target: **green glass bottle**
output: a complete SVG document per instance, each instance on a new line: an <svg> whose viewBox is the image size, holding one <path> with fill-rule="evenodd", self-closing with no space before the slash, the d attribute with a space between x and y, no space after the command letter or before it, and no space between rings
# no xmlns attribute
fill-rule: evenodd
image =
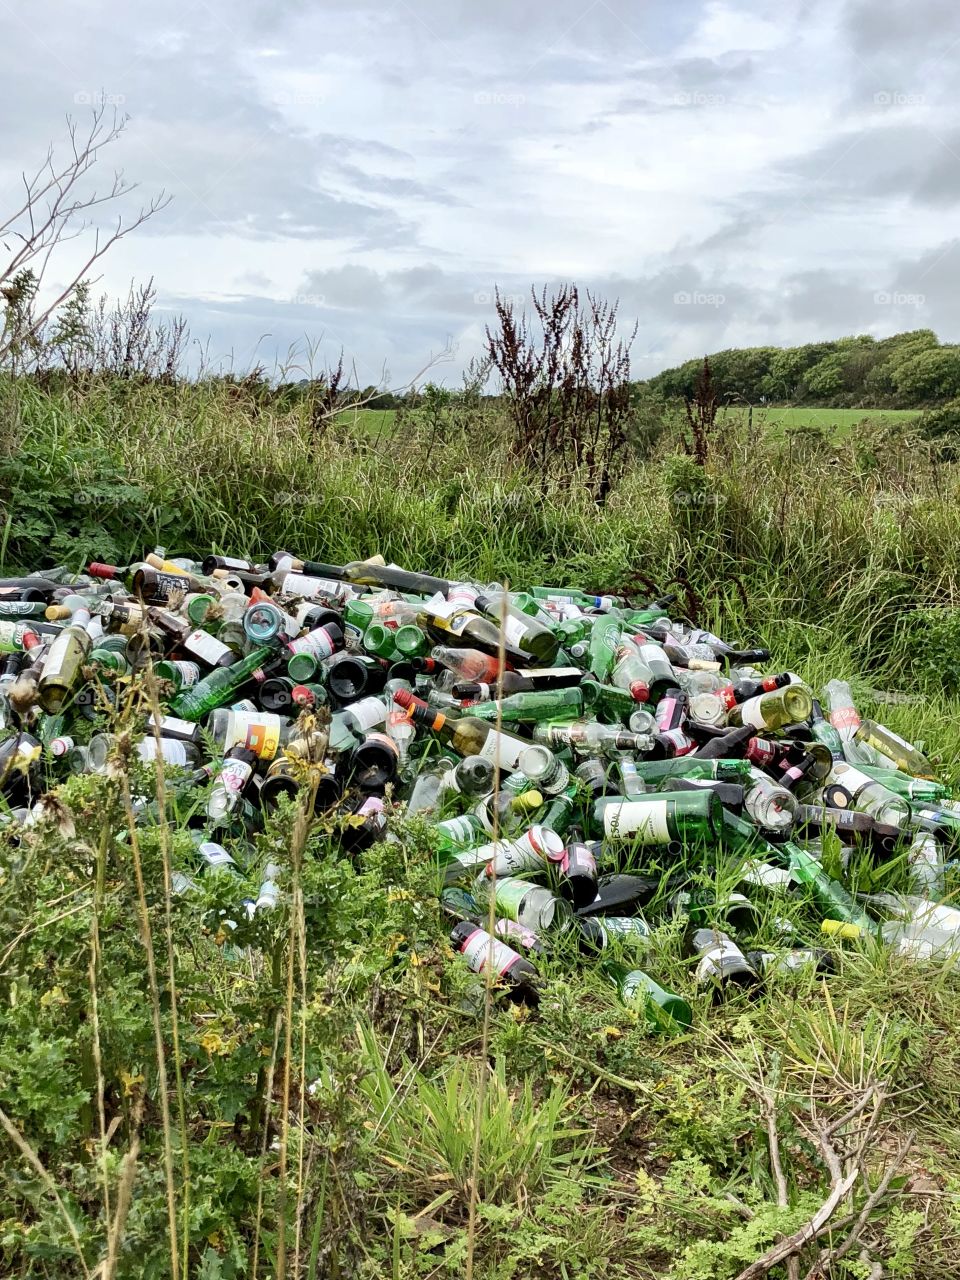
<svg viewBox="0 0 960 1280"><path fill-rule="evenodd" d="M419 657L424 656L428 651L430 646L428 638L421 628L410 622L397 628L393 635L394 644L397 652L402 658Z"/></svg>
<svg viewBox="0 0 960 1280"><path fill-rule="evenodd" d="M540 825L556 833L562 837L566 835L573 825L579 793L577 781L571 781L562 793L551 798L540 816Z"/></svg>
<svg viewBox="0 0 960 1280"><path fill-rule="evenodd" d="M652 783L668 777L702 780L745 782L751 778L751 766L749 761L742 759L712 758L697 759L694 755L660 760L642 760L637 762L637 772L644 782Z"/></svg>
<svg viewBox="0 0 960 1280"><path fill-rule="evenodd" d="M877 931L875 923L859 906L843 886L829 876L818 861L809 852L789 841L779 846L781 853L786 855L788 867L796 881L809 889L823 912L829 918L858 926L864 933L875 936Z"/></svg>
<svg viewBox="0 0 960 1280"><path fill-rule="evenodd" d="M478 595L476 602L476 608L503 630L507 646L527 654L541 666L551 666L556 657L561 642L549 629L515 604L503 593Z"/></svg>
<svg viewBox="0 0 960 1280"><path fill-rule="evenodd" d="M565 648L586 641L590 633L592 621L588 618L569 618L555 625L554 632L560 642Z"/></svg>
<svg viewBox="0 0 960 1280"><path fill-rule="evenodd" d="M262 666L274 656L274 649L261 646L232 665L218 668L196 684L181 691L171 703L171 711L177 717L194 722L200 720L209 712L230 702L237 691L250 680L256 677Z"/></svg>
<svg viewBox="0 0 960 1280"><path fill-rule="evenodd" d="M96 667L106 671L112 671L122 675L130 672L130 666L123 654L113 649L106 649L98 647L91 650L87 660L90 666Z"/></svg>
<svg viewBox="0 0 960 1280"><path fill-rule="evenodd" d="M395 632L379 622L372 622L367 628L363 635L362 645L365 651L373 656L389 660L393 660L397 653L395 642Z"/></svg>
<svg viewBox="0 0 960 1280"><path fill-rule="evenodd" d="M616 653L621 641L622 633L622 626L620 618L612 614L596 619L590 633L587 660L588 669L596 680L601 683L607 683L616 661Z"/></svg>
<svg viewBox="0 0 960 1280"><path fill-rule="evenodd" d="M431 830L432 843L441 857L442 862L446 860L443 855L461 851L485 842L488 836L476 814L468 813L460 816L447 819L432 825Z"/></svg>
<svg viewBox="0 0 960 1280"><path fill-rule="evenodd" d="M890 791L908 801L927 802L936 802L950 796L950 789L936 780L912 776L892 766L888 768L869 765L860 763L857 767L860 772L879 782Z"/></svg>
<svg viewBox="0 0 960 1280"><path fill-rule="evenodd" d="M605 685L589 679L584 679L581 684L585 703L593 712L613 721L625 723L636 710L639 704L632 692L612 685Z"/></svg>
<svg viewBox="0 0 960 1280"><path fill-rule="evenodd" d="M355 636L362 636L368 627L374 620L375 612L372 604L361 599L354 599L346 601L343 614L346 632L352 628Z"/></svg>
<svg viewBox="0 0 960 1280"><path fill-rule="evenodd" d="M618 602L616 597L590 594L575 588L564 588L540 586L530 587L528 592L534 599L574 604L580 607L608 611L616 607Z"/></svg>
<svg viewBox="0 0 960 1280"><path fill-rule="evenodd" d="M642 626L663 619L669 620L669 616L665 608L659 605L652 604L644 608L633 610L625 610L624 615L624 622L630 626Z"/></svg>
<svg viewBox="0 0 960 1280"><path fill-rule="evenodd" d="M553 928L566 928L572 920L572 910L566 900L555 895L551 890L534 884L528 880L512 876L501 877L489 881L485 876L478 879L474 887L474 895L484 906L493 894L497 915L513 920L536 933Z"/></svg>
<svg viewBox="0 0 960 1280"><path fill-rule="evenodd" d="M293 653L287 661L286 671L288 676L297 683L309 681L315 676L320 668L320 661L313 653Z"/></svg>
<svg viewBox="0 0 960 1280"><path fill-rule="evenodd" d="M470 713L472 717L487 721L496 721L499 717L506 722L523 722L536 723L547 720L576 719L582 712L584 695L578 686L557 689L516 693L498 700L494 699L471 706Z"/></svg>
<svg viewBox="0 0 960 1280"><path fill-rule="evenodd" d="M603 797L594 803L594 821L602 828L606 838L646 845L668 845L676 841L683 843L696 842L714 846L720 838L723 820L723 805L714 791L702 790L651 794L628 799L621 797Z"/></svg>
<svg viewBox="0 0 960 1280"><path fill-rule="evenodd" d="M501 651L501 633L493 621L471 608L443 602L431 601L423 605L417 621L426 631L434 643L444 649L452 647L474 648L496 659ZM512 647L507 640L503 650L511 661L519 660L522 665L529 665L529 655ZM463 678L477 678L465 674Z"/></svg>
<svg viewBox="0 0 960 1280"><path fill-rule="evenodd" d="M666 1029L671 1025L683 1028L689 1027L692 1021L692 1012L689 1004L679 996L664 989L643 971L608 962L604 969L626 1005L642 1007L660 1029Z"/></svg>

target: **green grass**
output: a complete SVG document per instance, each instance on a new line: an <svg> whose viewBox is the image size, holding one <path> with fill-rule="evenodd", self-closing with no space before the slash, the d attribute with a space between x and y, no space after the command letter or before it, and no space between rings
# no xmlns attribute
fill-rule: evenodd
<svg viewBox="0 0 960 1280"><path fill-rule="evenodd" d="M759 405L753 407L753 420L756 427L781 435L788 431L802 429L817 429L835 441L847 436L852 429L862 424L874 424L880 426L894 426L913 422L919 417L920 410L877 409L873 408L828 408L816 406L769 406ZM723 422L745 422L749 413L748 408L732 407L720 411Z"/></svg>
<svg viewBox="0 0 960 1280"><path fill-rule="evenodd" d="M777 435L796 429L818 429L832 440L843 439L854 428L864 423L882 426L912 423L919 417L920 410L826 408L815 406L758 406L753 409L754 425ZM352 428L366 436L378 439L391 436L396 430L396 410L361 409L346 412L337 419L338 426ZM739 407L721 409L720 422L746 423L749 410Z"/></svg>
<svg viewBox="0 0 960 1280"><path fill-rule="evenodd" d="M776 981L764 994L715 1008L695 989L676 925L660 923L646 968L694 1006L690 1032L666 1038L620 1000L597 966L565 951L543 961L545 989L537 1014L495 1002L485 1031L483 988L449 952L424 831L392 815L398 839L347 860L322 823L306 837L288 809L232 848L246 874L165 903L165 867L190 867L189 809L176 806L169 826L138 827L139 891L121 773L60 784L52 819L20 842L0 833L0 1106L8 1121L0 1197L0 1273L23 1280L80 1277L114 1252L120 1280L171 1274L164 1150L172 1161L182 1274L213 1280L277 1275L282 1227L289 1275L322 1280L464 1277L470 1256L475 1280L727 1280L811 1215L830 1182L811 1133L815 1118L839 1117L869 1080L885 1088L869 1179L912 1129L917 1138L894 1201L870 1217L863 1236L892 1278L953 1274L960 1221L960 979L865 946L835 944L837 974ZM157 541L174 553L210 548L260 556L282 547L330 561L381 553L407 566L489 580L680 593L678 608L733 639L769 645L774 668L796 670L817 687L833 674L851 678L862 710L924 744L943 777L960 784L960 466L888 413L829 441L732 424L718 436L704 470L678 454L671 423L645 440L601 511L570 481L542 489L507 463L507 428L492 405L450 405L431 420L414 411L398 433L342 419L317 436L295 410L281 412L234 388L95 385L82 394L0 384L0 480L3 570L95 557L127 564ZM283 863L281 908L248 920L265 862ZM764 1116L773 1099L787 1199L780 1205ZM803 942L821 944L813 903L792 904ZM767 899L755 943L773 943L778 902ZM156 992L145 979L144 913L156 956ZM864 1280L855 1249L830 1280ZM727 861L697 877L728 885L735 873ZM155 779L137 766L130 791L150 795ZM146 708L128 705L122 725L138 732ZM157 1056L154 1018L165 1048L166 1094ZM171 1110L171 1138L162 1138L162 1099Z"/></svg>
<svg viewBox="0 0 960 1280"><path fill-rule="evenodd" d="M360 409L346 411L336 419L337 426L352 428L363 434L373 437L388 436L392 435L395 429L396 410Z"/></svg>

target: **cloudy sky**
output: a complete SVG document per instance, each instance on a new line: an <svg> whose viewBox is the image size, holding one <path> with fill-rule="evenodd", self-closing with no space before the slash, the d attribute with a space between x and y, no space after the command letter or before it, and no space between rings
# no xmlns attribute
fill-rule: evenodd
<svg viewBox="0 0 960 1280"><path fill-rule="evenodd" d="M165 188L171 205L104 259L101 288L115 294L153 275L164 307L183 312L214 354L243 368L296 347L321 363L343 347L361 383L401 384L441 351L448 355L429 375L455 385L464 364L481 350L495 285L510 297L568 278L620 301L623 319L639 322L633 365L639 376L717 348L933 326L944 340L960 341L960 112L957 107L960 7L955 0L667 0L180 0L136 8L109 0L68 0L24 6L3 0L6 34L0 53L5 127L0 169L5 211L13 206L19 173L64 135L64 114L82 117L99 96L131 116L126 133L101 164L120 164L145 197ZM51 286L65 275L73 246L50 270Z"/></svg>

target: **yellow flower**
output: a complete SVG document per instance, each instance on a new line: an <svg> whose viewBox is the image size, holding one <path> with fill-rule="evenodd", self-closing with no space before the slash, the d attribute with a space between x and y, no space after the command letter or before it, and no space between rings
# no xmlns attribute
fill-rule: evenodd
<svg viewBox="0 0 960 1280"><path fill-rule="evenodd" d="M636 1171L635 1180L638 1192L638 1209L645 1215L653 1212L657 1204L659 1187L657 1181L643 1169L641 1168Z"/></svg>
<svg viewBox="0 0 960 1280"><path fill-rule="evenodd" d="M145 1082L145 1078L142 1073L132 1074L128 1071L124 1069L120 1071L119 1077L123 1086L123 1096L128 1097L132 1096L138 1091L140 1086Z"/></svg>
<svg viewBox="0 0 960 1280"><path fill-rule="evenodd" d="M211 1056L216 1055L222 1055L228 1052L229 1048L227 1044L219 1033L211 1029L205 1032L200 1038L199 1043Z"/></svg>

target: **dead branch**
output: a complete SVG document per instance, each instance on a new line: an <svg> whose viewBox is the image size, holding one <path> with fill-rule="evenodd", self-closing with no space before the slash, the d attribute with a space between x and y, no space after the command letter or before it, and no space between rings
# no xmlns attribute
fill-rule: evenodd
<svg viewBox="0 0 960 1280"><path fill-rule="evenodd" d="M742 1270L735 1280L761 1280L774 1268L785 1264L789 1280L799 1280L801 1255L810 1246L816 1246L815 1256L808 1260L804 1280L826 1280L833 1266L859 1245L861 1259L876 1272L873 1257L861 1238L873 1214L890 1197L893 1180L911 1149L916 1136L911 1132L898 1148L873 1190L870 1181L870 1155L881 1145L877 1140L883 1110L891 1094L875 1081L868 1079L860 1096L838 1118L821 1121L811 1095L809 1123L801 1125L816 1143L830 1179L829 1191L820 1207L796 1230L782 1239ZM727 1050L726 1054L735 1073L744 1081L759 1101L767 1137L771 1172L779 1208L789 1208L789 1187L783 1163L776 1118L776 1091L766 1076L757 1051L755 1073L747 1069L741 1060ZM819 1248L818 1241L825 1235L840 1243ZM837 1216L837 1210L846 1203L847 1211ZM738 1204L734 1196L727 1197L734 1205Z"/></svg>
<svg viewBox="0 0 960 1280"><path fill-rule="evenodd" d="M834 1179L829 1196L806 1223L793 1233L786 1237L738 1274L735 1280L761 1280L773 1267L798 1254L804 1246L815 1240L838 1206L856 1183L859 1175L859 1170L855 1169L838 1183Z"/></svg>
<svg viewBox="0 0 960 1280"><path fill-rule="evenodd" d="M67 118L68 154L58 165L52 145L43 162L32 175L22 174L23 195L18 206L0 222L0 235L10 256L0 266L0 290L8 302L8 315L0 339L0 360L35 343L50 317L71 295L110 248L169 204L170 198L162 191L131 216L119 215L110 227L94 227L90 215L136 189L118 169L106 189L87 189L81 182L99 158L103 149L121 137L128 119L98 102L85 133L75 120ZM67 283L49 303L34 309L33 302L58 249L93 229L93 244L81 265L69 273ZM10 323L9 292L19 284L27 288L19 294L28 301L14 322Z"/></svg>

